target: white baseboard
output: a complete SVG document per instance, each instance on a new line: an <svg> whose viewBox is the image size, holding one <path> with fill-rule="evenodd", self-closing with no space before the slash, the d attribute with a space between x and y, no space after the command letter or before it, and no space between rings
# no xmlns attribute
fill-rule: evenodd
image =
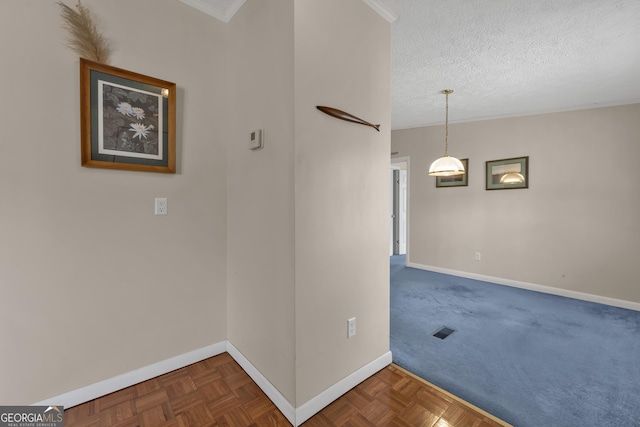
<svg viewBox="0 0 640 427"><path fill-rule="evenodd" d="M296 422L295 426L298 426L307 420L344 394L360 383L385 367L392 363L392 352L387 352L343 379L296 409Z"/></svg>
<svg viewBox="0 0 640 427"><path fill-rule="evenodd" d="M126 373L53 397L31 404L38 406L58 405L69 408L139 383L214 356L228 352L262 390L293 426L298 426L345 393L392 362L391 352L387 352L329 388L301 406L296 408L268 381L234 345L225 340L221 342L158 362L148 366Z"/></svg>
<svg viewBox="0 0 640 427"><path fill-rule="evenodd" d="M622 300L570 290L548 286L495 277L431 266L410 262L406 266L414 268L482 281L545 293L560 296L608 305L638 311L640 311L640 303Z"/></svg>
<svg viewBox="0 0 640 427"><path fill-rule="evenodd" d="M98 382L75 390L34 403L31 405L42 406L57 405L69 408L150 379L225 352L227 344L224 341L180 355Z"/></svg>
<svg viewBox="0 0 640 427"><path fill-rule="evenodd" d="M299 426L332 402L369 377L385 367L392 363L392 353L388 352L369 363L327 389L301 406L296 408L269 382L234 345L228 342L227 349L229 353L263 391L293 426Z"/></svg>
<svg viewBox="0 0 640 427"><path fill-rule="evenodd" d="M292 425L296 426L296 413L295 409L283 395L278 391L276 387L271 384L265 376L256 368L251 363L234 345L227 341L227 351L233 358L247 373L260 388L289 421Z"/></svg>

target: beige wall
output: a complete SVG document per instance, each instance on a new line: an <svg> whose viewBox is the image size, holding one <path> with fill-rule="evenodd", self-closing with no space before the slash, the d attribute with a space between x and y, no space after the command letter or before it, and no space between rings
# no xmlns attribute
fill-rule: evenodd
<svg viewBox="0 0 640 427"><path fill-rule="evenodd" d="M360 0L307 0L295 2L295 145L296 367L296 404L300 406L322 391L389 350L389 262L388 258L390 110L390 24ZM380 134L372 128L337 120L318 111L316 105L332 106L382 125ZM347 321L349 317L357 317L357 336L346 339Z"/></svg>
<svg viewBox="0 0 640 427"><path fill-rule="evenodd" d="M294 245L293 138L294 120L293 97L293 0L253 1L249 0L229 22L229 63L228 68L230 137L228 145L228 338L279 391L291 403L295 403L294 354ZM261 151L248 150L250 131L259 128L263 129L265 146Z"/></svg>
<svg viewBox="0 0 640 427"><path fill-rule="evenodd" d="M640 250L640 199L639 195L640 171L635 165L640 153L640 104L449 125L450 155L470 159L469 187L435 188L435 178L426 175L430 163L442 154L444 139L443 126L394 131L392 135L392 151L398 151L397 156L410 156L410 195L409 262L552 287L640 303L636 264ZM530 189L504 191L485 191L485 161L520 156L530 156ZM474 261L474 252L482 252L482 261Z"/></svg>
<svg viewBox="0 0 640 427"><path fill-rule="evenodd" d="M79 131L79 58L64 45L65 34L60 27L59 8L54 1L30 0L5 0L0 3L0 74L5 82L0 107L0 125L3 130L0 146L0 284L2 292L0 299L0 402L5 405L35 402L226 339L226 160L224 138L225 58L224 24L174 0L84 0L114 45L113 65L178 83L178 171L176 175L80 168ZM156 196L168 197L169 215L153 216L153 203Z"/></svg>
<svg viewBox="0 0 640 427"><path fill-rule="evenodd" d="M42 400L228 339L296 408L389 350L388 229L388 158L390 139L390 25L360 0L249 0L227 25L175 0L84 0L113 44L112 65L178 83L177 175L81 168L79 146L79 60L65 45L57 4L38 0L8 0L0 3L0 68L7 83L0 112L4 133L0 147L0 195L0 286L0 340L5 344L0 360L0 403L21 404ZM338 106L382 125L382 132L333 119L314 109L319 104ZM249 131L259 128L264 130L265 149L248 151ZM168 197L168 216L153 216L153 199L159 196ZM357 336L346 340L346 319L355 316L359 323Z"/></svg>
<svg viewBox="0 0 640 427"><path fill-rule="evenodd" d="M388 297L387 210L388 174L390 103L390 25L360 0L280 0L267 2L248 1L229 24L229 110L230 136L228 150L228 338L295 408L300 406L332 385L388 351ZM383 123L383 132L335 120L316 110L315 105L339 106ZM265 137L265 149L253 152L248 149L249 131L262 127ZM358 336L346 340L346 320L355 315L358 320Z"/></svg>

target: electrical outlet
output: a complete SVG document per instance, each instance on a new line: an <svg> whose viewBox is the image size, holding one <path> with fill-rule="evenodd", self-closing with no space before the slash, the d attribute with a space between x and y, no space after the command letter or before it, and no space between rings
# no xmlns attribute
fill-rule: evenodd
<svg viewBox="0 0 640 427"><path fill-rule="evenodd" d="M473 258L477 261L480 261L481 259L481 253L479 252L475 252L475 257Z"/></svg>
<svg viewBox="0 0 640 427"><path fill-rule="evenodd" d="M349 319L348 320L348 331L347 338L350 338L356 335L356 318L354 317Z"/></svg>
<svg viewBox="0 0 640 427"><path fill-rule="evenodd" d="M167 215L167 198L155 198L155 215Z"/></svg>

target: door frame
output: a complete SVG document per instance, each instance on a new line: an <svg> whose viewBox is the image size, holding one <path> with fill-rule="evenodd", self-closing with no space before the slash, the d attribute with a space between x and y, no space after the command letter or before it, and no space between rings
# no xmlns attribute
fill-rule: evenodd
<svg viewBox="0 0 640 427"><path fill-rule="evenodd" d="M400 166L394 166L395 163L405 163L407 172L407 183L406 206L406 234L405 238L406 242L406 263L408 264L410 261L410 223L411 225L410 216L410 207L411 181L410 156L399 156L397 157L391 157L390 162L390 170L396 169L400 169ZM394 190L392 185L391 192L391 198L393 199L394 195L393 192Z"/></svg>

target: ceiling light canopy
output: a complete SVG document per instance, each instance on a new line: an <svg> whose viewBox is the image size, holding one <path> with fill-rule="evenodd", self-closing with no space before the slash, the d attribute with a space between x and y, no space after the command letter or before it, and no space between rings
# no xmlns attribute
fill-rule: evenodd
<svg viewBox="0 0 640 427"><path fill-rule="evenodd" d="M464 167L461 161L454 157L448 155L448 95L454 92L450 89L446 89L441 91L446 97L445 135L445 151L444 156L438 159L431 164L429 171L429 176L452 176L461 175L465 173Z"/></svg>

